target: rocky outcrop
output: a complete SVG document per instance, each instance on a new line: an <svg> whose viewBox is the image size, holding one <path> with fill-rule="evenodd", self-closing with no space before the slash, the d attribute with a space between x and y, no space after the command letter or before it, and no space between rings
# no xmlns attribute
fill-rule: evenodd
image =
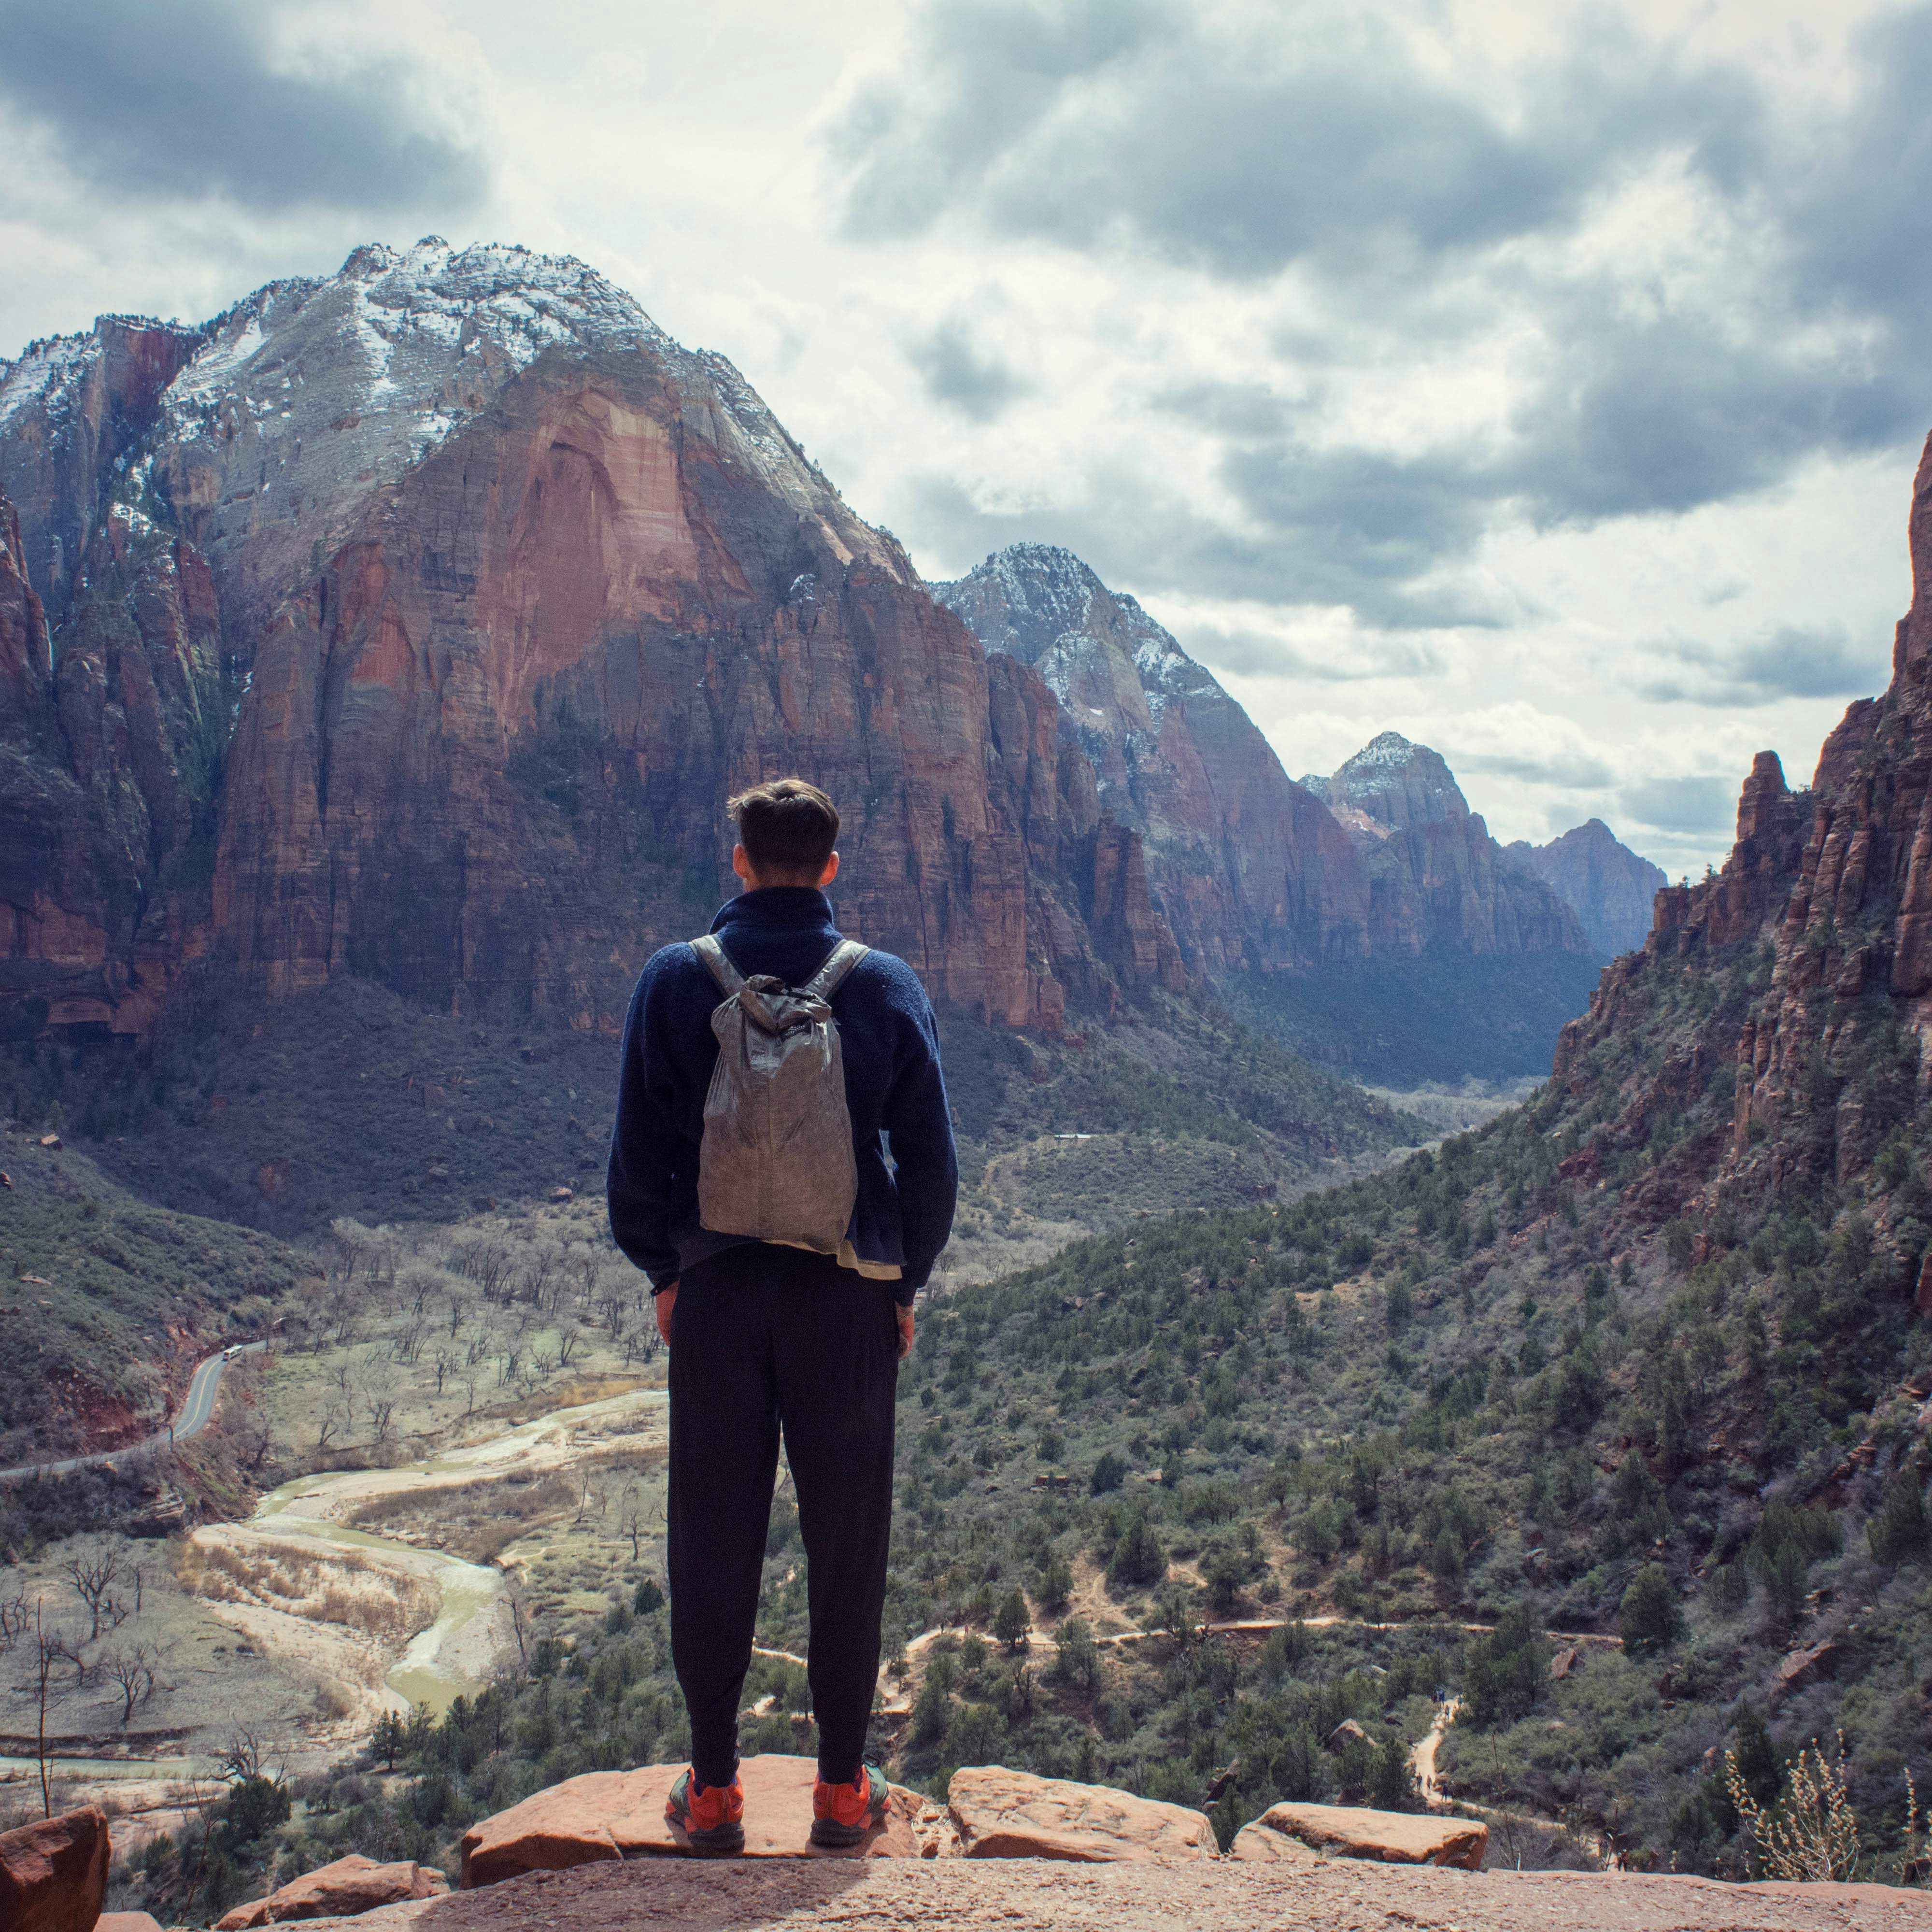
<svg viewBox="0 0 1932 1932"><path fill-rule="evenodd" d="M1287 1803L1275 1805L1238 1834L1230 1851L1232 1857L1266 1862L1280 1860L1284 1856L1280 1839L1333 1856L1399 1864L1430 1864L1480 1870L1487 1847L1488 1828L1479 1822L1460 1818L1380 1811L1364 1808Z"/></svg>
<svg viewBox="0 0 1932 1932"><path fill-rule="evenodd" d="M1655 893L1669 883L1663 869L1622 844L1604 821L1594 818L1540 847L1516 840L1504 849L1510 862L1549 885L1576 914L1592 950L1606 958L1615 958L1641 945L1652 926Z"/></svg>
<svg viewBox="0 0 1932 1932"><path fill-rule="evenodd" d="M632 1771L590 1773L568 1779L471 1827L462 1840L460 1886L465 1889L494 1885L528 1871L560 1870L604 1860L686 1855L690 1849L682 1834L664 1819L664 1804L682 1766L654 1764ZM936 1855L945 1832L938 1810L916 1793L893 1786L885 1821L860 1846L831 1852L810 1844L815 1761L782 1754L764 1754L742 1760L740 1774L746 1792L744 1857L921 1857Z"/></svg>
<svg viewBox="0 0 1932 1932"><path fill-rule="evenodd" d="M92 1932L104 1898L111 1852L107 1820L98 1809L88 1807L0 1834L0 1924L8 1932Z"/></svg>
<svg viewBox="0 0 1932 1932"><path fill-rule="evenodd" d="M616 1927L674 1926L698 1932L762 1932L813 1923L952 1932L998 1925L1007 1932L1168 1932L1168 1928L1214 1928L1216 1932L1334 1932L1335 1928L1455 1927L1462 1932L1926 1932L1932 1913L1922 1893L1868 1884L1724 1884L1696 1878L1564 1872L1482 1872L1319 1858L1294 1870L1235 1860L1195 1864L940 1861L804 1862L607 1861L569 1871L532 1873L498 1888L383 1908L362 1918L316 1922L315 1932L492 1932L539 1925L549 1932L605 1932Z"/></svg>
<svg viewBox="0 0 1932 1932"><path fill-rule="evenodd" d="M981 1858L1036 1858L1087 1863L1203 1859L1216 1856L1213 1828L1204 1814L1187 1808L1139 1798L1126 1792L989 1766L956 1770L947 1785L947 1807L964 1857Z"/></svg>
<svg viewBox="0 0 1932 1932"><path fill-rule="evenodd" d="M1886 1028L1899 1020L1922 1035L1932 973L1932 442L1915 481L1910 533L1914 586L1912 607L1897 631L1892 684L1880 698L1856 702L1824 745L1809 789L1793 792L1774 752L1760 753L1741 792L1736 844L1722 868L1704 880L1658 892L1653 929L1642 951L1618 961L1606 974L1587 1014L1565 1028L1556 1053L1556 1078L1580 1092L1597 1048L1642 1012L1660 974L1681 975L1688 966L1763 948L1762 979L1742 1017L1679 1052L1654 1078L1627 1096L1623 1117L1609 1130L1616 1144L1635 1145L1657 1110L1702 1089L1718 1066L1736 1068L1732 1132L1681 1164L1670 1207L1708 1211L1734 1186L1789 1185L1808 1173L1846 1181L1864 1171L1876 1150L1875 1138L1854 1097L1833 1102L1846 1068L1878 1048Z"/></svg>
<svg viewBox="0 0 1932 1932"><path fill-rule="evenodd" d="M1480 816L1471 812L1448 766L1438 754L1390 731L1382 734L1326 779L1312 779L1348 834L1369 884L1368 934L1370 950L1379 954L1414 953L1440 946L1483 956L1585 951L1588 944L1574 911L1546 884L1510 864Z"/></svg>
<svg viewBox="0 0 1932 1932"><path fill-rule="evenodd" d="M217 1932L242 1932L248 1928L325 1918L359 1915L393 1903L442 1897L449 1888L442 1873L406 1860L382 1863L353 1852L302 1876L259 1899L233 1909L216 1922Z"/></svg>

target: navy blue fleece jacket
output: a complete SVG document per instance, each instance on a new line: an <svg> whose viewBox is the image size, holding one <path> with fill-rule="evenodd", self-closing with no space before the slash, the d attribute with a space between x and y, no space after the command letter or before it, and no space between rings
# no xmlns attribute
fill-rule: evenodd
<svg viewBox="0 0 1932 1932"><path fill-rule="evenodd" d="M957 1189L957 1163L931 1004L916 976L902 960L875 950L850 973L833 995L858 1170L858 1196L848 1238L860 1260L898 1264L897 1299L910 1304L950 1234ZM661 1288L698 1261L743 1240L701 1228L696 1190L704 1100L718 1052L710 1018L722 994L688 943L662 948L644 967L627 1016L607 1186L610 1228L619 1247ZM840 938L824 893L806 888L770 887L747 892L725 904L710 927L742 974L770 974L794 986L811 977ZM889 1166L881 1134L889 1136L892 1165Z"/></svg>

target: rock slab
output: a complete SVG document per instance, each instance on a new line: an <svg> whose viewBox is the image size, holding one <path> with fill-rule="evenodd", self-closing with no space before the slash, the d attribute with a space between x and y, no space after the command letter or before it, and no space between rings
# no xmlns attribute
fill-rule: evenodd
<svg viewBox="0 0 1932 1932"><path fill-rule="evenodd" d="M976 1862L881 1858L862 1862L638 1860L529 1874L499 1886L383 1909L364 1918L315 1923L319 1932L612 1932L612 1928L677 1928L677 1932L792 1932L808 1924L824 1931L1011 1932L1390 1932L1396 1928L1459 1928L1459 1932L1932 1932L1932 1901L1922 1893L1863 1886L1740 1886L1676 1876L1562 1873L1481 1872L1324 1860L1294 1873L1234 1861L1082 1864L1019 1860Z"/></svg>
<svg viewBox="0 0 1932 1932"><path fill-rule="evenodd" d="M449 1888L442 1873L409 1861L380 1862L360 1854L350 1854L298 1877L263 1898L235 1908L217 1922L217 1932L242 1932L242 1929L324 1918L352 1916L399 1902L430 1899L446 1894Z"/></svg>
<svg viewBox="0 0 1932 1932"><path fill-rule="evenodd" d="M0 1834L0 1925L8 1932L93 1932L104 1899L110 1852L108 1821L98 1808L88 1807Z"/></svg>
<svg viewBox="0 0 1932 1932"><path fill-rule="evenodd" d="M663 1808L682 1765L652 1765L629 1771L588 1773L569 1779L472 1827L463 1839L460 1886L464 1890L490 1886L529 1871L562 1870L596 1862L644 1857L690 1856L692 1850L684 1834L665 1822ZM811 1845L812 1794L817 1768L812 1759L771 1753L742 1760L740 1774L746 1791L744 1857L920 1857L931 1855L914 1822L932 1808L916 1794L894 1786L884 1824L857 1847L834 1852Z"/></svg>
<svg viewBox="0 0 1932 1932"><path fill-rule="evenodd" d="M1380 1811L1365 1808L1285 1803L1276 1805L1238 1834L1230 1852L1233 1857L1256 1862L1280 1859L1285 1852L1273 1840L1286 1838L1310 1850L1336 1856L1389 1863L1442 1865L1479 1870L1488 1844L1487 1826L1466 1819Z"/></svg>
<svg viewBox="0 0 1932 1932"><path fill-rule="evenodd" d="M1212 1826L1203 1812L1142 1798L1115 1789L1042 1778L997 1766L962 1768L953 1774L948 1787L947 1808L965 1857L980 1858L1041 1858L1087 1863L1207 1859L1216 1856Z"/></svg>

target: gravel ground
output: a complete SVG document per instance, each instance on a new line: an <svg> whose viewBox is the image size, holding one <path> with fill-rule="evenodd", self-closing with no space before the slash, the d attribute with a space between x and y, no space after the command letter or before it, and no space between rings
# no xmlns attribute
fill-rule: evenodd
<svg viewBox="0 0 1932 1932"><path fill-rule="evenodd" d="M692 1862L644 1860L534 1874L494 1887L313 1925L387 1932L598 1932L608 1928L674 1925L695 1932L742 1932L806 1920L824 1928L998 1928L1010 1932L1932 1932L1932 1897L1874 1886L1728 1886L1699 1879L1570 1874L1478 1874L1336 1861L1314 1869L1239 1864L1076 1866L1036 1861Z"/></svg>

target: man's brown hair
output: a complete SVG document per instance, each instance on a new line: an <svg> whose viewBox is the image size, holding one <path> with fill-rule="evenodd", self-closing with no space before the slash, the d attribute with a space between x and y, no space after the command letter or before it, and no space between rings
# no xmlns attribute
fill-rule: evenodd
<svg viewBox="0 0 1932 1932"><path fill-rule="evenodd" d="M841 826L840 814L827 794L799 778L785 778L759 784L730 799L727 806L751 865L762 880L816 885L832 851Z"/></svg>

